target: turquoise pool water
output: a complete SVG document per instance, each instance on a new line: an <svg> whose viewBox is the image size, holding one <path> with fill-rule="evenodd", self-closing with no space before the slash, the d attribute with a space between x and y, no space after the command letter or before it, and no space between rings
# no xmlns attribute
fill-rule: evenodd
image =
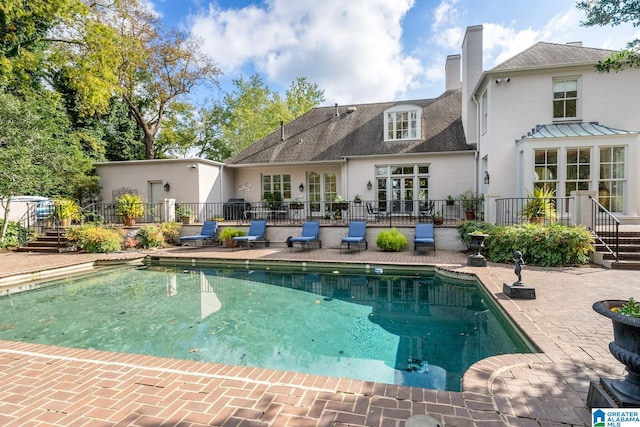
<svg viewBox="0 0 640 427"><path fill-rule="evenodd" d="M526 352L532 349L505 321L476 283L443 278L437 275L316 273L222 268L195 269L152 267L121 269L87 277L60 281L50 286L0 298L0 339L123 352L260 367L454 391L459 391L463 372L476 361L496 354Z"/></svg>

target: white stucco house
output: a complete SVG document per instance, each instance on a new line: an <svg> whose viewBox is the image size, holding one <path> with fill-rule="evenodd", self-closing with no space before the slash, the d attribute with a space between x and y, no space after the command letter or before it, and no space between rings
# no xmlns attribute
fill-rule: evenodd
<svg viewBox="0 0 640 427"><path fill-rule="evenodd" d="M249 202L259 202L266 193L279 193L285 202L297 198L308 201L309 216L324 216L337 194L351 201L357 195L392 213L418 213L422 202L455 196L467 190L486 195L486 204L493 204L500 198L524 197L538 185L554 189L557 197L570 196L573 191L591 192L624 222L639 223L640 186L638 182L640 111L640 69L631 69L609 74L596 72L594 65L613 51L583 47L579 43L555 44L541 42L488 70L482 68L482 25L467 28L461 53L447 57L445 91L438 98L315 108L221 163L198 159L99 163L97 167L102 180L102 199L109 202L121 188L135 188L151 202L161 196L192 203L223 202L231 198L242 198ZM166 182L170 184L169 192L163 191ZM495 208L487 208L495 216Z"/></svg>

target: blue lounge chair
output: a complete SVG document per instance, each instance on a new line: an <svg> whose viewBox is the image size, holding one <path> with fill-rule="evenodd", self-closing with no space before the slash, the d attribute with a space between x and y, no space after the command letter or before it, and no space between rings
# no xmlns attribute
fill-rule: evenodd
<svg viewBox="0 0 640 427"><path fill-rule="evenodd" d="M349 224L348 236L341 240L340 248L341 252L343 248L350 250L352 245L356 245L359 253L361 249L361 245L364 244L366 249L368 249L368 243L366 239L366 221L351 221Z"/></svg>
<svg viewBox="0 0 640 427"><path fill-rule="evenodd" d="M435 254L435 246L434 227L432 223L419 223L421 224L416 224L415 228L414 251L414 256L417 251L419 246L432 246Z"/></svg>
<svg viewBox="0 0 640 427"><path fill-rule="evenodd" d="M200 232L200 234L196 235L184 236L180 237L180 241L183 242L194 241L194 245L197 245L197 241L202 241L202 245L208 244L215 239L217 231L218 223L215 221L205 221Z"/></svg>
<svg viewBox="0 0 640 427"><path fill-rule="evenodd" d="M266 228L266 220L255 220L251 221L248 233L244 236L233 237L233 240L240 244L246 242L249 248L253 247L256 242L264 243L266 247L270 247L270 241L266 238L265 234Z"/></svg>
<svg viewBox="0 0 640 427"><path fill-rule="evenodd" d="M309 250L311 244L317 244L319 249L321 246L321 241L319 238L319 230L320 226L319 222L315 221L307 221L303 223L302 232L300 236L295 237L291 237L289 240L292 248L295 243L299 243L303 249Z"/></svg>

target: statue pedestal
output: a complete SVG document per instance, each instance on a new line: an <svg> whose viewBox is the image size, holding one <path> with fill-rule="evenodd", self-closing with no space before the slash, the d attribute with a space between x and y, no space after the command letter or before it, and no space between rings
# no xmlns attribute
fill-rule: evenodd
<svg viewBox="0 0 640 427"><path fill-rule="evenodd" d="M473 254L475 255L470 255L468 258L468 264L469 266L478 267L486 267L488 264L486 259L483 255L479 254Z"/></svg>
<svg viewBox="0 0 640 427"><path fill-rule="evenodd" d="M510 298L515 299L536 299L535 288L525 284L520 284L518 285L503 283L503 293Z"/></svg>

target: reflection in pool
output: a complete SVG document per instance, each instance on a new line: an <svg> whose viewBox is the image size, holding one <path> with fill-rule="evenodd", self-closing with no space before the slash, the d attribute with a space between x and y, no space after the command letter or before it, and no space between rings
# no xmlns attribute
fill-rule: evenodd
<svg viewBox="0 0 640 427"><path fill-rule="evenodd" d="M457 391L464 371L476 361L496 354L530 352L534 348L512 329L477 283L444 278L436 274L342 274L217 268L179 269L154 267L142 269L128 268L79 279L71 279L38 289L0 298L0 339L152 355L259 367Z"/></svg>

